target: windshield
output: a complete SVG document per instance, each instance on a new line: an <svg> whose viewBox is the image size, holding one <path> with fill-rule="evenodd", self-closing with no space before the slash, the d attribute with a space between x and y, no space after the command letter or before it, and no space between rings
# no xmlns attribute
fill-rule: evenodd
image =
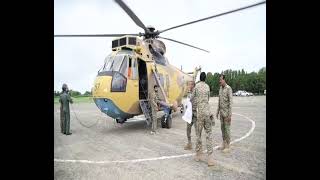
<svg viewBox="0 0 320 180"><path fill-rule="evenodd" d="M124 58L124 56L122 55L118 55L114 56L110 56L106 57L104 66L102 71L119 71L121 65Z"/></svg>

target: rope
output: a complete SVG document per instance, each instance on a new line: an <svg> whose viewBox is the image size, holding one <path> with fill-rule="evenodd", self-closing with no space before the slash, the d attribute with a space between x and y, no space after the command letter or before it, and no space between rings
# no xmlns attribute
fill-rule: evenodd
<svg viewBox="0 0 320 180"><path fill-rule="evenodd" d="M89 126L86 125L81 122L78 118L74 110L73 111L73 107L71 103L70 106L71 104L71 109L79 123L83 126L87 128L90 128L97 124L99 119L97 119L97 121L93 124Z"/></svg>

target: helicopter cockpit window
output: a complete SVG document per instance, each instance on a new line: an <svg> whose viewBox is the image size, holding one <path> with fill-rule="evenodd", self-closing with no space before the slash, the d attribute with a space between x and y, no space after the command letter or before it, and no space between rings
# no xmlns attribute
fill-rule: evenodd
<svg viewBox="0 0 320 180"><path fill-rule="evenodd" d="M126 77L128 77L128 56L125 56L124 60L123 58L123 63L122 64L119 72Z"/></svg>
<svg viewBox="0 0 320 180"><path fill-rule="evenodd" d="M150 44L149 46L149 51L153 54L154 60L157 64L160 64L165 66L166 64L167 66L167 61L163 55L159 52L154 49Z"/></svg>
<svg viewBox="0 0 320 180"><path fill-rule="evenodd" d="M112 60L110 56L107 56L105 60L105 61L102 71L106 71L106 69L110 69L112 62Z"/></svg>
<svg viewBox="0 0 320 180"><path fill-rule="evenodd" d="M133 58L130 57L131 61L132 69L132 78L130 78L135 80L138 79L138 67L137 60Z"/></svg>
<svg viewBox="0 0 320 180"><path fill-rule="evenodd" d="M121 65L124 58L124 56L120 56L118 55L114 57L113 62L111 66L111 70L114 71L119 71Z"/></svg>
<svg viewBox="0 0 320 180"><path fill-rule="evenodd" d="M111 84L111 91L114 92L124 92L126 91L126 87L128 74L128 56L121 56L117 55L114 59L113 66L115 67L113 76ZM118 57L123 57L119 59L117 60L116 58ZM112 70L112 67L111 68Z"/></svg>
<svg viewBox="0 0 320 180"><path fill-rule="evenodd" d="M119 71L121 65L124 57L123 55L118 55L111 57L112 56L108 56L105 61L105 65L104 66L103 71Z"/></svg>

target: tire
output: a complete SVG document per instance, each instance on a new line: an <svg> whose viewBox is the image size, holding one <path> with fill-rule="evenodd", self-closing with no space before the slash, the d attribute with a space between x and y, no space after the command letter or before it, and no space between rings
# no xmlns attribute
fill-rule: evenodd
<svg viewBox="0 0 320 180"><path fill-rule="evenodd" d="M162 128L166 128L165 116L164 115L161 119L161 126Z"/></svg>
<svg viewBox="0 0 320 180"><path fill-rule="evenodd" d="M182 106L180 110L181 114L183 114L184 108Z"/></svg>
<svg viewBox="0 0 320 180"><path fill-rule="evenodd" d="M126 122L128 120L126 119L116 119L116 122L122 124Z"/></svg>

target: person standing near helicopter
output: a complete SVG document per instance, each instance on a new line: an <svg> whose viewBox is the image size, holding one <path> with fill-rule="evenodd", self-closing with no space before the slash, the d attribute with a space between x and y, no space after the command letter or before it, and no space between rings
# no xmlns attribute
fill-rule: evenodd
<svg viewBox="0 0 320 180"><path fill-rule="evenodd" d="M69 94L67 93L69 92L67 84L63 84L62 89L62 93L60 96L59 103L60 101L60 119L61 133L68 135L69 135L73 134L70 132L70 114L69 103L73 103L73 101Z"/></svg>
<svg viewBox="0 0 320 180"><path fill-rule="evenodd" d="M209 86L205 83L206 78L206 74L205 72L201 72L200 77L200 82L196 84L195 88L192 92L190 99L191 102L194 101L197 103L197 110L196 131L197 140L196 143L196 153L195 160L197 161L202 160L200 161L205 161L202 150L201 132L204 129L206 133L206 142L208 158L208 166L212 166L214 165L213 156L213 147L212 126L212 121L210 116L211 116L209 101L210 94L210 90Z"/></svg>
<svg viewBox="0 0 320 180"><path fill-rule="evenodd" d="M157 85L154 85L154 91L151 91L150 95L149 93L149 98L151 109L151 123L152 127L151 134L155 134L157 129L157 111L159 110L157 102L158 102L159 98L158 93L157 95L156 89Z"/></svg>
<svg viewBox="0 0 320 180"><path fill-rule="evenodd" d="M159 120L158 122L157 117L157 111L161 110L159 109L162 108L165 114L165 121L167 121L170 117L171 109L173 106L173 104L168 104L160 99L160 97L158 93L158 89L159 87L156 83L154 86L154 91L150 94L152 118L152 129L151 134L154 134L157 128L161 126L161 121Z"/></svg>
<svg viewBox="0 0 320 180"><path fill-rule="evenodd" d="M226 83L224 74L221 74L220 77L219 81L220 85L219 93L218 106L216 113L216 117L218 120L218 115L220 115L221 128L222 134L223 143L218 149L225 153L230 151L230 130L232 111L232 105L233 101L232 88Z"/></svg>
<svg viewBox="0 0 320 180"><path fill-rule="evenodd" d="M187 125L186 131L187 135L188 143L185 145L184 150L190 150L192 149L191 136L191 129L194 124L195 126L195 131L196 129L197 112L197 108L195 99L193 97L192 106L192 120L190 124L188 122ZM190 98L192 94L192 90L193 91L195 86L195 82L194 81L190 81L188 85L188 98Z"/></svg>

